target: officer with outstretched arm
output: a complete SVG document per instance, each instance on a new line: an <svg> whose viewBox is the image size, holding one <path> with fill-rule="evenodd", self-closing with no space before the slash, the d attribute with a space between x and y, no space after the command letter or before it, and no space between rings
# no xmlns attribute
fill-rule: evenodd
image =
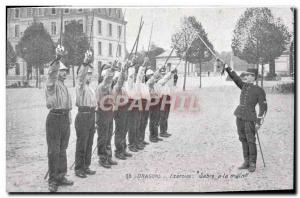
<svg viewBox="0 0 300 198"><path fill-rule="evenodd" d="M248 169L249 172L254 172L256 169L257 152L256 139L255 135L257 130L261 127L262 121L266 114L267 110L267 104L265 91L260 87L258 85L254 85L258 73L257 69L248 69L246 73L245 71L243 79L241 78L226 64L222 60L218 59L217 63L224 67L226 71L230 77L234 82L241 90L240 99L240 103L234 112L234 114L236 117L236 122L239 139L242 144L244 163L238 169ZM259 112L257 116L256 114L255 105L259 104Z"/></svg>

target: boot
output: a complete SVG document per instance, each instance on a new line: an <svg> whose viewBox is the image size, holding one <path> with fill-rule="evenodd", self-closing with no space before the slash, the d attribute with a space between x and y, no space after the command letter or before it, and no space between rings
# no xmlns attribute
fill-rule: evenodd
<svg viewBox="0 0 300 198"><path fill-rule="evenodd" d="M124 149L123 155L126 157L132 157L132 154L129 153L125 150Z"/></svg>
<svg viewBox="0 0 300 198"><path fill-rule="evenodd" d="M57 192L58 188L58 186L56 182L52 181L50 183L49 181L48 188L50 192Z"/></svg>
<svg viewBox="0 0 300 198"><path fill-rule="evenodd" d="M116 151L115 156L115 157L122 160L126 160L127 159L125 155L123 153L119 152L117 153Z"/></svg>
<svg viewBox="0 0 300 198"><path fill-rule="evenodd" d="M108 159L108 163L111 165L117 165L118 164L115 160L114 162L110 156Z"/></svg>
<svg viewBox="0 0 300 198"><path fill-rule="evenodd" d="M254 172L256 169L256 164L252 162L251 161L248 169L249 172Z"/></svg>
<svg viewBox="0 0 300 198"><path fill-rule="evenodd" d="M257 148L255 143L251 143L247 144L249 145L249 166L248 171L250 172L254 172L256 169L257 152Z"/></svg>
<svg viewBox="0 0 300 198"><path fill-rule="evenodd" d="M86 168L84 172L85 172L86 175L93 175L97 172L90 169L91 168Z"/></svg>
<svg viewBox="0 0 300 198"><path fill-rule="evenodd" d="M244 159L244 163L239 167L237 168L240 169L248 169L249 167L249 150L248 143L246 142L242 142L243 155Z"/></svg>
<svg viewBox="0 0 300 198"><path fill-rule="evenodd" d="M128 146L128 147L131 152L138 152L138 150L135 146L131 145Z"/></svg>
<svg viewBox="0 0 300 198"><path fill-rule="evenodd" d="M100 158L98 162L100 163L98 164L105 168L111 168L111 165L109 164L107 159Z"/></svg>
<svg viewBox="0 0 300 198"><path fill-rule="evenodd" d="M247 159L246 158L242 165L237 168L239 169L248 169L249 167L249 160Z"/></svg>
<svg viewBox="0 0 300 198"><path fill-rule="evenodd" d="M87 177L84 171L80 170L75 170L75 175L78 177L82 178L86 178Z"/></svg>
<svg viewBox="0 0 300 198"><path fill-rule="evenodd" d="M171 136L171 134L166 132L162 132L161 134L160 132L160 137L164 137L167 138Z"/></svg>
<svg viewBox="0 0 300 198"><path fill-rule="evenodd" d="M64 177L59 181L59 185L64 186L71 186L75 183L73 181L69 180L65 177Z"/></svg>

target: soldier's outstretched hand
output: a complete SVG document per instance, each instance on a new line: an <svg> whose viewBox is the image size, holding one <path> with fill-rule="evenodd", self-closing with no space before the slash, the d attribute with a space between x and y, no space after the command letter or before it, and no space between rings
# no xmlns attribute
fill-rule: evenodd
<svg viewBox="0 0 300 198"><path fill-rule="evenodd" d="M63 46L59 45L58 45L55 50L56 52L56 58L59 59L64 55L65 51Z"/></svg>
<svg viewBox="0 0 300 198"><path fill-rule="evenodd" d="M93 57L92 51L88 50L87 50L85 54L84 61L85 64L90 64L92 61L92 55Z"/></svg>

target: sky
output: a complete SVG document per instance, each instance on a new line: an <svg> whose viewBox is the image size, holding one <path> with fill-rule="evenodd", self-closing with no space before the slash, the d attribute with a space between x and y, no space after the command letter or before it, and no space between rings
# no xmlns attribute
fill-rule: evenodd
<svg viewBox="0 0 300 198"><path fill-rule="evenodd" d="M136 38L141 16L143 16L144 25L143 26L140 38L138 51L143 50L141 49L147 50L149 41L152 22L153 24L152 42L168 51L171 45L171 37L180 27L182 18L185 16L195 16L198 21L202 23L203 26L208 34L208 38L214 46L215 50L219 52L224 51L231 51L231 42L235 25L240 17L247 8L241 7L229 8L213 7L202 8L198 7L168 8L164 7L140 8L129 7L131 8L126 8L125 19L128 22L126 31L127 47L130 50ZM281 18L283 23L287 26L289 31L292 32L293 28L293 15L289 7L274 7L270 8L274 17Z"/></svg>

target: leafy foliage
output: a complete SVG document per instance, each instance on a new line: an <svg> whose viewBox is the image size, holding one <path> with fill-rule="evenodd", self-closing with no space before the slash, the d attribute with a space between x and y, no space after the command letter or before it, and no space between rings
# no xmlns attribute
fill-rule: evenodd
<svg viewBox="0 0 300 198"><path fill-rule="evenodd" d="M83 33L82 26L79 22L73 20L68 24L66 25L64 35L63 33L62 45L64 46L67 53L63 58L63 60L64 64L68 66L73 65L81 65L83 61L85 52L89 49L89 38Z"/></svg>
<svg viewBox="0 0 300 198"><path fill-rule="evenodd" d="M8 70L8 69L16 63L17 56L10 42L7 39L6 46L6 74Z"/></svg>
<svg viewBox="0 0 300 198"><path fill-rule="evenodd" d="M234 35L231 46L235 56L237 56L242 59L250 63L256 64L260 63L265 64L274 59L280 56L285 49L290 39L290 35L285 25L279 19L275 19L271 13L270 9L266 8L248 8L245 12L240 18L236 25L234 32Z"/></svg>
<svg viewBox="0 0 300 198"><path fill-rule="evenodd" d="M172 43L175 48L176 52L178 56L188 60L189 62L194 63L198 63L205 62L210 60L214 57L203 43L199 37L200 36L207 45L214 51L214 47L208 39L207 34L201 23L195 19L194 15L189 17L185 17L183 18L181 31L180 31L176 33L172 36Z"/></svg>
<svg viewBox="0 0 300 198"><path fill-rule="evenodd" d="M34 66L34 67L38 68L42 68L44 64L48 63L49 62L54 58L55 54L55 47L50 35L49 34L44 27L42 23L39 23L35 22L25 30L23 35L16 47L17 55L24 59L28 65Z"/></svg>

